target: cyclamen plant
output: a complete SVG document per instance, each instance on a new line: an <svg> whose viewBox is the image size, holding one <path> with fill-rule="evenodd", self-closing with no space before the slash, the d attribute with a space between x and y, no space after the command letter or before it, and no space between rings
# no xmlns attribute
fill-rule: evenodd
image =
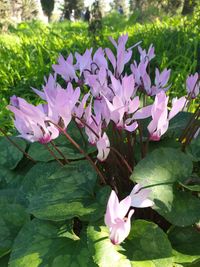
<svg viewBox="0 0 200 267"><path fill-rule="evenodd" d="M191 102L198 97L200 84L198 73L191 75L186 79L187 96L170 99L166 92L170 87L169 81L171 69L160 70L155 68L155 78L153 83L150 74L150 65L156 54L152 44L147 51L142 49L139 43L126 49L128 35L121 35L117 42L110 37L115 53L109 48L99 48L93 53L93 49L87 49L83 55L76 52L74 56L70 54L66 60L61 54L57 64L53 65L54 74L50 74L42 90L32 89L41 99L41 104L36 106L17 96L11 97L11 102L8 109L14 113L14 124L19 133L19 137L31 142L36 142L47 148L52 160L56 160L65 170L65 166L75 166L77 159L81 162L81 157L71 158L59 143L60 138L66 138L68 146L72 145L89 163L100 179L98 184L103 188L111 188L110 197L104 195L104 209L106 199L108 199L104 222L108 228L110 241L115 245L121 244L127 237L130 241L135 231L128 236L131 230L131 218L151 220L159 225L163 230L167 231L170 225L184 226L193 225L200 219L197 210L199 209L198 190L192 188L200 181L196 178L192 178L192 158L194 159L194 150L188 150L194 141L199 139L199 106L193 115L186 112ZM32 214L39 219L52 219L58 221L65 218L65 214L57 215L43 215L32 207ZM74 214L67 211L66 219L78 217L79 227L85 220L83 214L77 210ZM193 206L193 214L188 216L187 204L182 211L178 211L178 201L185 204L187 199ZM181 126L177 125L175 117L179 113L189 115ZM83 140L82 145L71 132L70 127L77 129ZM174 139L173 148L163 148L162 141L170 139ZM140 56L140 63L132 59L133 49L138 49ZM112 266L104 265L95 252L91 255L98 266ZM24 155L33 161L37 161L31 153L31 145L29 150L23 151ZM98 241L93 235L97 229L89 227L89 240ZM143 223L139 219L138 224L143 229L153 229L151 224ZM144 260L136 255L132 258L128 257L130 261ZM161 149L154 150L154 143L160 144ZM170 198L169 193L174 195L175 203ZM172 255L160 258L169 257L172 265ZM86 138L91 147L89 152ZM124 262L121 266L130 266ZM188 191L194 191L192 196ZM74 230L78 236L79 230ZM161 233L163 240L166 237ZM102 210L102 204L98 206ZM171 214L177 212L176 216ZM179 137L179 142L175 142ZM101 220L101 216L96 219Z"/></svg>

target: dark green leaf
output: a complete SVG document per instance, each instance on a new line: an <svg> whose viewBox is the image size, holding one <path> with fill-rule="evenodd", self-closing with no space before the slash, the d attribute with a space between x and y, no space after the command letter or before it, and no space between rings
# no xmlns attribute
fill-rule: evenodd
<svg viewBox="0 0 200 267"><path fill-rule="evenodd" d="M200 161L200 136L197 138L192 140L192 141L189 146L186 147L186 152L192 159L192 160L197 162Z"/></svg>
<svg viewBox="0 0 200 267"><path fill-rule="evenodd" d="M50 153L46 147L45 146L38 143L32 143L30 147L28 152L33 159L37 161L46 162L50 161L55 160L55 157L52 155ZM81 154L75 149L68 147L63 147L57 147L66 158L71 160L76 159L80 159L84 157L82 154ZM63 156L59 153L57 151L50 143L48 146L49 148L55 155L58 159L63 159Z"/></svg>
<svg viewBox="0 0 200 267"><path fill-rule="evenodd" d="M170 122L168 130L166 134L167 136L180 137L180 136L185 128L186 126L189 122L192 116L192 113L186 112L180 112L173 118L172 119Z"/></svg>
<svg viewBox="0 0 200 267"><path fill-rule="evenodd" d="M9 253L8 255L4 256L1 258L0 259L0 266L3 267L8 267L8 263L10 255Z"/></svg>
<svg viewBox="0 0 200 267"><path fill-rule="evenodd" d="M195 184L197 185L186 185L180 182L179 183L180 185L187 189L191 191L200 192L200 183L199 185Z"/></svg>
<svg viewBox="0 0 200 267"><path fill-rule="evenodd" d="M179 227L172 227L169 232L168 235L170 241L174 250L174 261L178 263L189 263L197 261L195 260L200 260L200 234L198 230L191 226L192 227L187 227L183 228Z"/></svg>
<svg viewBox="0 0 200 267"><path fill-rule="evenodd" d="M160 214L173 224L180 226L185 226L190 225L198 221L200 217L199 211L200 209L200 202L198 198L194 196L189 192L182 192L178 185L179 182L183 182L190 177L192 170L192 164L191 160L188 156L181 152L175 149L169 148L162 148L156 150L151 153L137 165L131 177L131 179L135 182L141 183L143 186L147 186L159 184L159 185L151 187L152 192L151 196L155 204L153 207Z"/></svg>
<svg viewBox="0 0 200 267"><path fill-rule="evenodd" d="M26 224L22 229L16 239L14 244L9 263L9 267L50 267L84 267L88 266L95 267L90 256L88 251L87 244L77 237L67 233L67 231L63 232L63 227L62 230L54 224L47 222L34 219L33 221Z"/></svg>
<svg viewBox="0 0 200 267"><path fill-rule="evenodd" d="M23 153L12 144L4 137L0 137L0 165L10 169L14 169L16 167L23 157ZM10 137L12 140L13 141L24 150L26 149L26 142L16 137Z"/></svg>
<svg viewBox="0 0 200 267"><path fill-rule="evenodd" d="M29 218L28 214L26 214L24 208L23 209L20 205L14 204L5 204L4 202L3 206L1 203L0 208L0 215L1 213L0 222L0 256L3 256L9 252L12 246L12 244L19 231L23 225L27 222Z"/></svg>
<svg viewBox="0 0 200 267"><path fill-rule="evenodd" d="M76 216L80 217L85 220L95 220L104 215L106 203L111 189L103 188L100 194L96 194L96 187L97 175L91 166L85 161L78 161L65 166L57 171L52 172L47 175L43 168L44 164L37 165L33 168L39 173L39 177L34 171L28 174L28 178L23 186L26 197L28 201L28 210L35 216L40 219L45 219L58 221L72 218ZM49 167L45 167L47 171Z"/></svg>
<svg viewBox="0 0 200 267"><path fill-rule="evenodd" d="M28 199L32 197L42 185L45 185L50 175L60 169L60 165L56 162L53 162L49 163L38 163L31 168L27 173L24 178L24 180L19 191L17 198L21 203L27 206L29 205L29 201Z"/></svg>
<svg viewBox="0 0 200 267"><path fill-rule="evenodd" d="M132 262L132 266L141 267L172 267L172 250L171 245L166 235L156 224L142 220L135 220L132 225L131 231L128 237L122 245L125 250L125 254L130 261Z"/></svg>

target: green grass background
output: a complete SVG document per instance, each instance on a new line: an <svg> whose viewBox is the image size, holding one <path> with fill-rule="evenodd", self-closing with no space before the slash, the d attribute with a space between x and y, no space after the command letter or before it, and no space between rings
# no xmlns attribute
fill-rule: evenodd
<svg viewBox="0 0 200 267"><path fill-rule="evenodd" d="M12 124L9 113L6 109L10 97L14 94L21 96L37 104L37 98L30 88L31 86L40 89L44 81L44 76L49 74L52 70L51 65L55 63L60 53L65 56L71 52L83 52L87 47L91 47L93 43L93 36L88 31L88 25L83 22L78 22L74 23L66 22L53 23L48 25L37 21L33 22L25 22L18 25L17 28L10 28L9 32L0 34L0 126L9 130ZM142 47L147 48L152 42L155 47L156 57L151 64L152 75L154 75L154 69L158 66L161 70L166 67L172 69L170 81L172 86L169 92L170 96L180 96L185 93L185 80L188 74L199 71L200 67L200 15L194 13L193 16L185 17L180 16L156 18L147 21L138 19L137 14L132 15L129 19L121 17L116 14L111 14L103 19L103 29L100 37L96 36L97 46L108 47L112 47L108 39L108 35L116 38L123 33L128 33L129 37L128 45L132 45L138 41L142 41ZM140 59L136 48L134 54L135 60Z"/></svg>

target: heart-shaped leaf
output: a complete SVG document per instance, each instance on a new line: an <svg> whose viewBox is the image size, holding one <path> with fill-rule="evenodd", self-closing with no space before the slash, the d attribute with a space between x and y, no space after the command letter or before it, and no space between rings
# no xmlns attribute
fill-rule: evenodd
<svg viewBox="0 0 200 267"><path fill-rule="evenodd" d="M74 267L72 266L82 267L89 266L93 267L97 266L92 262L87 246L87 243L83 241L74 235L74 237L65 230L63 233L63 229L67 229L67 227L62 227L62 231L58 226L49 222L42 221L35 219L24 226L21 230L15 241L11 255L9 263L9 267L41 267L39 266L48 267Z"/></svg>
<svg viewBox="0 0 200 267"><path fill-rule="evenodd" d="M120 251L122 249L120 246L116 246L111 243L108 237L108 229L105 227L96 225L92 226L93 225L89 226L87 230L88 242L88 247L91 254L93 258L95 263L100 267L106 267L110 266L121 267L131 267L131 263L130 262Z"/></svg>
<svg viewBox="0 0 200 267"><path fill-rule="evenodd" d="M185 228L179 227L171 227L171 228L168 233L168 236L174 250L173 255L174 253L174 261L177 263L183 263L183 264L195 262L200 259L200 234L198 230L194 227L192 226L188 226L190 227L183 227Z"/></svg>
<svg viewBox="0 0 200 267"><path fill-rule="evenodd" d="M197 222L200 218L199 209L200 211L200 202L198 198L194 196L189 192L182 191L178 183L183 182L189 178L192 172L192 162L190 158L186 155L178 150L170 148L162 148L156 150L149 154L146 158L139 162L134 171L131 177L131 179L135 182L141 183L144 186L148 186L155 185L151 187L152 192L151 196L155 204L153 207L157 212L173 224L180 226L187 226Z"/></svg>
<svg viewBox="0 0 200 267"><path fill-rule="evenodd" d="M166 235L156 224L142 220L135 220L132 225L131 231L128 237L122 245L125 250L125 253L128 259L132 262L132 266L143 267L172 267L172 250L171 245Z"/></svg>
<svg viewBox="0 0 200 267"><path fill-rule="evenodd" d="M63 167L64 168L52 169L53 165L49 163L44 167L45 164L39 164L33 167L33 169L28 173L23 186L23 193L26 197L29 212L39 219L45 219L58 221L68 219L75 217L80 217L84 220L96 220L102 216L105 212L106 204L110 191L109 187L97 188L96 186L97 180L97 176L93 168L89 165L87 161L76 161L78 162L71 163ZM51 171L48 169L51 168Z"/></svg>
<svg viewBox="0 0 200 267"><path fill-rule="evenodd" d="M6 255L10 250L12 246L12 244L19 231L24 224L29 220L29 216L26 213L23 207L17 204L11 204L1 203L0 208L0 215L1 213L0 222L0 257Z"/></svg>
<svg viewBox="0 0 200 267"><path fill-rule="evenodd" d="M23 157L23 153L11 143L4 137L0 137L0 165L10 169L14 169L16 167ZM21 149L25 150L26 148L26 142L23 140L19 138L15 137L10 137L12 141L16 143Z"/></svg>
<svg viewBox="0 0 200 267"><path fill-rule="evenodd" d="M192 141L189 146L186 147L186 153L190 156L192 160L196 162L200 161L200 136L197 138L192 140Z"/></svg>
<svg viewBox="0 0 200 267"><path fill-rule="evenodd" d="M71 160L80 159L84 158L84 154L83 156L76 148L70 147L61 146L57 146L57 150L56 151L55 147L50 144L48 144L48 147L55 156L52 155L47 148L47 147L38 143L32 143L30 147L28 152L29 154L34 160L42 162L48 162L56 159L54 158L63 159ZM95 150L89 151L86 150L87 153L93 152ZM61 153L58 152L58 150L60 151Z"/></svg>

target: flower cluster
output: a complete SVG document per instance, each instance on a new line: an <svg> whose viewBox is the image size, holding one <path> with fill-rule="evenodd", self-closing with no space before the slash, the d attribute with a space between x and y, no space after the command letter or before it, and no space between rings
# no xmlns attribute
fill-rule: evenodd
<svg viewBox="0 0 200 267"><path fill-rule="evenodd" d="M182 110L185 105L186 98L172 99L172 109L168 113L168 98L164 92L171 86L167 86L170 75L170 70L165 69L160 72L157 68L155 72L155 84L152 85L148 70L151 61L155 56L154 47L151 45L148 51L144 50L137 44L127 49L126 44L128 39L128 35L121 35L117 42L111 38L110 39L116 51L116 56L109 47L104 49L100 48L92 55L93 49L87 49L84 54L75 53L75 59L71 53L66 59L61 55L58 60L58 64L53 65L54 75L50 75L45 84L42 91L33 88L34 92L46 103L37 106L27 103L24 99L14 96L11 99L11 103L8 107L15 115L15 125L20 134L20 136L32 142L47 143L59 136L59 130L55 125L59 125L62 129L66 130L71 120L74 119L80 127L84 127L90 144L96 145L98 152L97 156L100 161L104 161L108 157L110 142L106 130L109 124L114 123L117 129L124 129L125 131L132 132L136 130L138 126L138 120L149 117L153 118L148 126L150 140L160 140L161 136L167 131L169 120ZM198 73L187 78L187 85L188 95L193 98L197 96L199 91ZM125 67L127 63L131 63L132 55L132 50L136 45L140 54L140 63L135 61L130 65L131 73L127 75ZM138 94L148 96L155 96L155 100L153 104L140 106L142 101L139 98ZM57 80L58 74L66 81L66 88L61 87ZM88 91L85 95L81 94L81 88Z"/></svg>
<svg viewBox="0 0 200 267"><path fill-rule="evenodd" d="M47 144L62 134L67 135L68 127L71 121L75 121L78 128L85 131L89 143L96 146L98 151L97 158L99 162L106 161L112 148L118 153L118 147L113 148L108 132L110 125L120 134L123 130L135 141L135 134L140 127L140 120L150 118L147 128L149 135L146 140L159 141L168 129L170 120L186 107L188 102L198 96L200 84L197 72L186 79L187 97L175 98L170 101L165 92L169 89L170 69L160 70L156 68L154 83L150 77L150 62L156 55L152 44L147 51L142 49L139 43L126 49L128 35L121 35L116 43L113 38L109 38L114 47L115 53L109 48L98 48L94 54L92 48L86 50L83 54L75 53L75 55L70 54L66 59L60 54L57 64L53 65L54 74L50 75L46 80L42 90L32 89L41 99L43 104L35 106L23 99L15 96L11 97L11 103L8 107L15 115L14 123L21 137L31 142L38 142L42 144ZM136 185L129 196L120 202L113 190L109 199L105 218L105 222L110 231L110 238L113 244L119 244L127 237L130 230L130 219L134 212L131 206L140 208L152 206L153 202L148 199L149 189L143 189L140 185ZM138 49L140 56L140 63L132 60L132 49ZM86 153L83 154L92 163L94 168L99 170ZM62 78L62 87L58 82L57 77ZM130 162L134 161L130 156ZM124 157L124 162L128 165Z"/></svg>

